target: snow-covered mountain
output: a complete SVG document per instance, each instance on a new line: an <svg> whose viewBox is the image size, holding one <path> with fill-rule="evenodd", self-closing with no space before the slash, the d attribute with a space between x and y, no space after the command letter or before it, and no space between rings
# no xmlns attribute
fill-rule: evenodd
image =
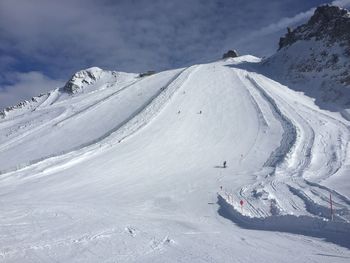
<svg viewBox="0 0 350 263"><path fill-rule="evenodd" d="M332 40L328 25L348 23L348 12L329 6L319 7L308 23L290 32L281 42L280 50L272 57L264 60L248 55L148 75L107 71L97 68L91 68L77 72L65 86L5 110L0 121L0 261L15 262L347 262L350 256L350 157L350 122L346 114L349 86L342 73L350 63L340 36ZM343 92L339 98L332 98L325 88ZM329 40L325 61L313 60L313 56L321 56ZM326 62L337 53L339 61ZM320 22L317 17L326 17L330 22Z"/></svg>
<svg viewBox="0 0 350 263"><path fill-rule="evenodd" d="M344 109L345 114L349 119L350 115L346 114L346 109L350 109L350 13L345 9L340 8L336 6L325 5L317 8L314 14L307 23L300 26L294 29L288 28L287 34L280 39L278 52L274 55L263 62L266 68L266 73L280 81L288 83L291 88L305 92L310 96L317 99L317 104L322 107L327 103L330 110L334 106L339 106L334 110L339 110L339 107Z"/></svg>

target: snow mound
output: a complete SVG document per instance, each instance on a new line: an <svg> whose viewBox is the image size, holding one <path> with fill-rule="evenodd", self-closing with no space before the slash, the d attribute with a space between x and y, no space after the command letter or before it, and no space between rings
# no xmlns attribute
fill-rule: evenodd
<svg viewBox="0 0 350 263"><path fill-rule="evenodd" d="M240 212L241 209L230 200L229 196L226 196L222 193L218 193L218 203L220 206L220 214L245 228L262 230L286 232L298 234L301 234L325 238L331 241L345 246L349 246L348 236L350 235L350 223L337 221L333 221L314 216L296 215L289 214L285 215L273 215L265 217L254 217Z"/></svg>

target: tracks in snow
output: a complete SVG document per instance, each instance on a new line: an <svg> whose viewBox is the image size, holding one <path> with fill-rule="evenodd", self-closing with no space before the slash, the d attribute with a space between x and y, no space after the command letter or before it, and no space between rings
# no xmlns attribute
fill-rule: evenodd
<svg viewBox="0 0 350 263"><path fill-rule="evenodd" d="M243 70L235 69L251 95L257 108L258 114L269 115L262 119L271 119L271 113L281 125L283 132L280 144L271 154L261 171L256 172L256 182L250 185L243 186L239 193L219 192L219 200L222 208L233 209L230 213L236 221L242 224L249 224L255 228L266 229L266 222L272 221L276 223L278 219L268 219L273 217L281 218L281 222L294 222L297 226L303 224L294 218L290 218L286 221L285 216L298 216L305 218L321 219L326 221L330 218L329 195L332 194L333 203L335 214L335 222L350 223L350 200L337 192L312 181L319 182L337 173L345 162L347 155L348 143L350 139L349 128L340 121L299 101L295 94L286 94L286 88L279 84L258 74L249 72ZM244 210L241 211L239 203L241 199L246 200ZM275 230L283 230L288 224L284 227Z"/></svg>
<svg viewBox="0 0 350 263"><path fill-rule="evenodd" d="M7 142L0 145L0 152L9 149L10 147L31 135L36 133L41 130L47 128L55 127L59 127L63 125L68 121L78 117L85 113L97 108L120 93L126 90L130 87L142 81L142 79L140 80L132 81L131 83L124 85L119 89L95 101L86 107L84 107L76 112L70 113L69 110L61 106L51 109L50 108L50 112L57 112L54 118L39 125L35 123L36 127L32 128L25 132L23 132L19 135L11 139L7 140ZM40 110L44 111L46 107L53 105L61 96L59 89L57 89L47 94L47 98L37 105L32 111ZM107 82L106 86L114 84L108 83ZM44 114L40 113L39 117Z"/></svg>
<svg viewBox="0 0 350 263"><path fill-rule="evenodd" d="M79 110L68 116L62 119L56 123L55 124L54 126L61 126L66 122L72 119L76 118L80 115L93 110L97 108L102 104L113 98L115 96L121 93L126 90L130 87L142 81L142 78L141 80L137 80L127 85L108 95L98 100L84 108Z"/></svg>
<svg viewBox="0 0 350 263"><path fill-rule="evenodd" d="M108 148L119 143L128 137L132 135L148 124L158 114L171 98L174 94L190 77L200 66L193 66L183 70L174 77L162 88L143 104L139 107L127 118L112 129L108 131L100 137L86 143L78 146L68 151L34 160L29 163L18 165L18 166L6 171L0 171L2 178L7 178L15 173L20 177L29 172L37 176L58 171L59 170L67 168Z"/></svg>

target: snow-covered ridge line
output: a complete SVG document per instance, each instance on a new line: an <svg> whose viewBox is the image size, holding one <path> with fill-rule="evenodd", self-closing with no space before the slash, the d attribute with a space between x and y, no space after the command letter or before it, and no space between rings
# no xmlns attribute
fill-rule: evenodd
<svg viewBox="0 0 350 263"><path fill-rule="evenodd" d="M57 88L47 92L31 98L30 100L25 100L21 102L14 106L7 107L0 111L0 119L4 119L10 112L14 112L18 110L27 110L34 111L43 106L48 106L53 104L64 94L77 95L80 93L93 92L96 90L93 90L96 84L100 83L117 83L118 80L124 78L127 76L137 79L136 78L139 74L114 71L104 70L100 68L96 67L92 67L87 69L81 70L75 73L67 82L63 87Z"/></svg>
<svg viewBox="0 0 350 263"><path fill-rule="evenodd" d="M8 114L10 112L21 109L26 109L34 111L37 108L46 101L53 95L51 94L55 94L60 90L58 87L57 89L50 91L46 93L39 94L38 96L33 97L29 100L25 100L20 102L16 105L8 107L5 108L0 111L0 119L4 119Z"/></svg>
<svg viewBox="0 0 350 263"><path fill-rule="evenodd" d="M22 163L14 167L4 170L0 170L0 174L3 178L11 175L13 172L20 171L28 172L28 169L34 169L38 174L40 170L48 173L48 171L57 171L57 169L64 168L90 157L94 154L99 154L102 150L119 143L139 130L152 120L153 117L158 114L176 91L189 77L199 66L192 66L181 71L174 77L163 87L147 101L137 109L126 119L121 123L98 138L73 148L73 149L34 160L28 163Z"/></svg>

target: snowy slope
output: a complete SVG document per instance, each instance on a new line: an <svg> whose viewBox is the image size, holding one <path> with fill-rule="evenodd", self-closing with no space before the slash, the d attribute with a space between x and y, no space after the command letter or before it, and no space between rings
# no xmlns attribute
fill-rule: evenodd
<svg viewBox="0 0 350 263"><path fill-rule="evenodd" d="M339 113L319 108L311 98L263 75L264 69L259 63L260 59L250 56L236 58L164 72L142 78L132 75L93 82L72 94L54 90L55 99L46 98L35 110L23 108L8 113L0 122L0 155L1 169L0 182L1 204L0 227L0 261L7 262L303 262L349 262L350 232L349 137L349 121ZM329 193L334 201L334 221L330 221ZM229 167L221 168L225 159ZM243 210L239 205L240 200L244 201Z"/></svg>
<svg viewBox="0 0 350 263"><path fill-rule="evenodd" d="M280 51L264 61L252 56L244 56L162 72L149 76L103 70L95 67L76 72L65 86L6 109L0 113L0 262L348 262L350 257L350 145L350 96L349 85L350 15L346 10L330 6L324 6L316 9L314 16L305 24L289 32L280 42ZM222 167L225 160L228 168Z"/></svg>

